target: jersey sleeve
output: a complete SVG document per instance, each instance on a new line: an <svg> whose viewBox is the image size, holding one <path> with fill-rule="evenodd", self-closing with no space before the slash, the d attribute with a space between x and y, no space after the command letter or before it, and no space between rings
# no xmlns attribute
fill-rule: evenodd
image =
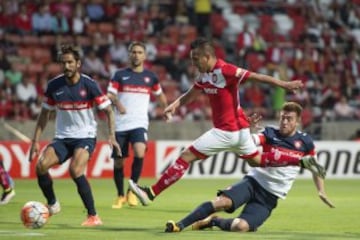
<svg viewBox="0 0 360 240"><path fill-rule="evenodd" d="M237 68L237 72L236 75L239 79L240 84L241 83L245 82L248 78L250 74L251 73L247 70L242 68Z"/></svg>
<svg viewBox="0 0 360 240"><path fill-rule="evenodd" d="M91 90L91 95L93 96L95 104L96 104L98 109L103 109L110 105L111 103L110 99L103 93L98 85L94 80L90 88Z"/></svg>
<svg viewBox="0 0 360 240"><path fill-rule="evenodd" d="M119 78L118 73L115 73L113 77L110 80L107 88L107 92L111 93L116 95L118 93L121 86L119 81L118 80Z"/></svg>
<svg viewBox="0 0 360 240"><path fill-rule="evenodd" d="M42 103L42 107L44 107L46 109L50 110L54 110L56 106L56 103L51 94L51 87L52 86L48 85L44 93L44 98Z"/></svg>
<svg viewBox="0 0 360 240"><path fill-rule="evenodd" d="M111 80L110 80L107 88L107 92L117 95L116 94L120 91L118 90L120 86L118 82Z"/></svg>
<svg viewBox="0 0 360 240"><path fill-rule="evenodd" d="M153 84L151 88L152 93L157 96L161 94L163 92L160 84L159 81L158 77L154 74L153 77Z"/></svg>
<svg viewBox="0 0 360 240"><path fill-rule="evenodd" d="M304 142L305 141L308 151L305 153L308 155L316 156L314 155L316 155L316 151L314 142L310 135L306 134L305 138Z"/></svg>
<svg viewBox="0 0 360 240"><path fill-rule="evenodd" d="M245 81L248 77L250 73L250 72L245 69L243 69L231 64L225 64L222 68L222 72L223 74L229 82L228 83L230 84L237 83Z"/></svg>

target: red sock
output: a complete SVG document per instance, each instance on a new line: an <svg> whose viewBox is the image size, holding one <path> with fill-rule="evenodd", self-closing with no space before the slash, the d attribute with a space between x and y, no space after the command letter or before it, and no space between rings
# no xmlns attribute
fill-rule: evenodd
<svg viewBox="0 0 360 240"><path fill-rule="evenodd" d="M282 154L279 152L263 152L261 156L261 162L260 166L263 167L273 167L290 166L288 165L295 166L299 166L300 160L300 158L298 157L291 156Z"/></svg>
<svg viewBox="0 0 360 240"><path fill-rule="evenodd" d="M160 179L157 182L157 183L152 186L151 187L153 191L153 192L156 196L158 195L164 190L173 184L181 178L189 167L189 163L184 160L180 157L170 166L167 169L162 175Z"/></svg>

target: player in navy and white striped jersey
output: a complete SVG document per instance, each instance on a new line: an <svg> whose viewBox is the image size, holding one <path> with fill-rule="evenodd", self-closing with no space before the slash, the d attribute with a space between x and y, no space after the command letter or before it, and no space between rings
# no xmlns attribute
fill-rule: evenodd
<svg viewBox="0 0 360 240"><path fill-rule="evenodd" d="M113 154L114 162L114 180L117 190L117 197L112 207L119 210L126 201L131 206L136 206L138 203L136 196L131 192L127 190L127 195L124 194L124 183L123 185L124 175L123 166L125 161L128 156L128 148L131 143L134 154L130 179L134 182L138 182L142 171L143 161L146 151L147 133L149 122L148 111L151 94L155 95L161 108L167 107L167 100L156 75L152 72L144 68L144 62L146 58L146 52L145 45L141 42L132 42L129 47L129 56L130 66L126 68L117 71L112 78L108 87L108 95L116 107L115 113L116 133L116 138L121 147L123 153L121 158Z"/></svg>
<svg viewBox="0 0 360 240"><path fill-rule="evenodd" d="M111 102L106 95L102 93L97 83L89 77L79 72L81 65L80 55L78 50L68 44L61 47L60 60L64 73L49 81L45 94L45 98L42 104L42 109L37 122L31 147L30 154L30 162L39 151L39 146L38 142L42 133L46 126L51 112L56 110L56 117L55 136L53 142L48 145L42 155L38 160L36 167L36 172L39 186L47 200L49 211L51 215L60 212L60 205L55 196L52 184L52 179L48 171L51 167L63 163L71 157L69 170L72 178L76 184L78 192L87 210L88 216L86 220L81 224L84 226L94 226L101 225L102 221L97 214L95 208L94 200L90 186L85 176L85 172L88 161L96 145L96 137L97 125L94 114L93 109L95 107L106 112L108 118L109 136L109 142L120 156L121 150L115 139L114 118L114 114L111 106Z"/></svg>
<svg viewBox="0 0 360 240"><path fill-rule="evenodd" d="M300 166L286 166L282 167L267 167L263 168L257 167L251 169L241 181L222 190L218 191L217 197L212 201L204 202L179 222L169 221L166 226L166 232L178 232L193 223L193 230L199 230L211 227L216 226L225 231L236 231L240 232L255 231L270 217L272 210L276 208L278 199L285 199L292 186L295 179L300 170ZM312 139L308 134L298 131L297 128L300 123L302 109L299 104L292 102L284 103L280 115L279 128L267 127L260 133L256 134L252 134L254 141L258 146L262 146L264 152L272 152L279 155L283 154L293 156L301 157L307 155L316 155L315 147ZM321 200L330 207L335 207L325 194L324 180L313 172L313 180ZM224 211L230 213L243 206L245 206L237 218L224 219L211 214L220 211Z"/></svg>

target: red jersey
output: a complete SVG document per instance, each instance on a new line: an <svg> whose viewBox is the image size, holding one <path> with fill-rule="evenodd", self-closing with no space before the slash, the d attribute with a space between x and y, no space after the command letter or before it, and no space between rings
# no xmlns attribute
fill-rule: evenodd
<svg viewBox="0 0 360 240"><path fill-rule="evenodd" d="M241 68L241 73L239 77L235 76L239 68L220 59L219 58L213 69L209 72L200 74L195 82L195 88L202 89L209 98L213 116L212 120L215 128L227 131L235 131L249 127L249 123L245 114L240 105L239 94L239 84L243 84L251 72Z"/></svg>

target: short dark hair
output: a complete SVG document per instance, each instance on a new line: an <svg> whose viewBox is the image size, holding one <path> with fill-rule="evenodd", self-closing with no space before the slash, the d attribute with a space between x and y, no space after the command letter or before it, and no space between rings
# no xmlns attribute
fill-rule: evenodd
<svg viewBox="0 0 360 240"><path fill-rule="evenodd" d="M190 46L191 48L191 50L196 49L200 49L201 52L208 52L215 56L215 52L213 42L211 40L201 37L193 41Z"/></svg>
<svg viewBox="0 0 360 240"><path fill-rule="evenodd" d="M146 51L146 47L145 43L144 43L140 41L135 41L131 42L128 48L128 51L131 52L133 48L133 47L138 46L142 47L144 50L145 51Z"/></svg>
<svg viewBox="0 0 360 240"><path fill-rule="evenodd" d="M59 57L65 54L72 54L77 61L80 60L81 56L80 58L80 50L76 47L70 44L63 44L61 47L60 51L59 52Z"/></svg>
<svg viewBox="0 0 360 240"><path fill-rule="evenodd" d="M302 113L303 108L302 107L301 105L295 102L288 102L284 103L282 107L282 111L292 112L296 112L298 118L299 117L300 117Z"/></svg>

